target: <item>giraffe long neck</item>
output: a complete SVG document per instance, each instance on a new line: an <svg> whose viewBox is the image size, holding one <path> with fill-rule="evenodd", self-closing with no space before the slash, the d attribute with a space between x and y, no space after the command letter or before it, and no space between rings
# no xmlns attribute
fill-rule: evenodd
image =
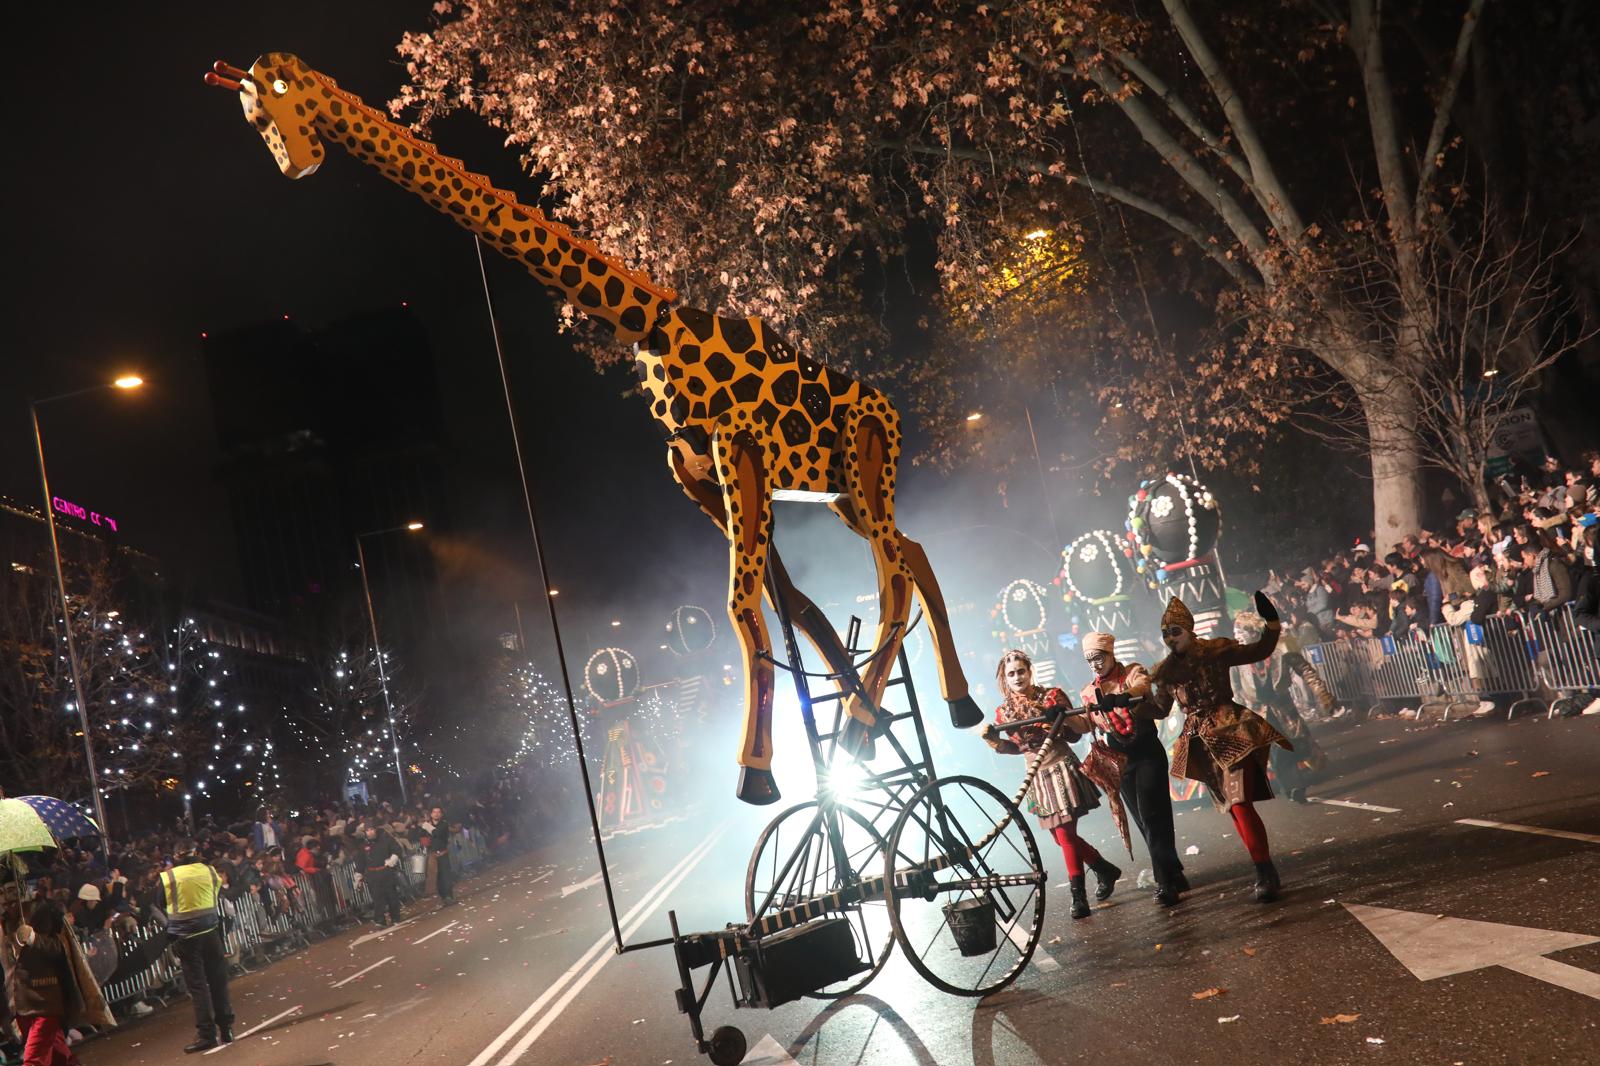
<svg viewBox="0 0 1600 1066"><path fill-rule="evenodd" d="M489 246L520 263L533 277L561 294L584 314L610 323L622 343L642 341L656 325L663 310L677 303L677 294L616 261L589 242L464 166L463 161L442 155L435 146L379 112L320 72L309 72L321 85L314 121L325 140L339 144L354 157L375 167L383 176L425 200L430 206L478 235Z"/></svg>

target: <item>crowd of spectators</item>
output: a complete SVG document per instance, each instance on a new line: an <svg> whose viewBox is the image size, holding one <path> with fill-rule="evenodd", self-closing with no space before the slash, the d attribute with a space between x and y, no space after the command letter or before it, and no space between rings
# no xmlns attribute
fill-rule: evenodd
<svg viewBox="0 0 1600 1066"><path fill-rule="evenodd" d="M1376 545L1370 536L1293 574L1273 573L1266 587L1302 644L1387 636L1402 640L1428 626L1483 624L1493 617L1517 614L1530 618L1572 604L1576 624L1600 634L1600 580L1595 569L1600 539L1600 452L1587 452L1580 466L1565 469L1550 455L1536 472L1497 480L1491 509L1467 508L1456 515L1452 528L1441 531L1420 529L1389 545Z"/></svg>

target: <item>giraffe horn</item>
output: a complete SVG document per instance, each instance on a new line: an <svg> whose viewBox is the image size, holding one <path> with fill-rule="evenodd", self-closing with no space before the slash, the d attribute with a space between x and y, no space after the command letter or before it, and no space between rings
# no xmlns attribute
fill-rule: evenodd
<svg viewBox="0 0 1600 1066"><path fill-rule="evenodd" d="M204 80L207 85L224 88L237 92L242 90L242 84L238 81L223 76L213 71L208 71L204 76Z"/></svg>
<svg viewBox="0 0 1600 1066"><path fill-rule="evenodd" d="M212 69L216 74L235 80L242 81L248 78L249 72L221 60L214 62Z"/></svg>

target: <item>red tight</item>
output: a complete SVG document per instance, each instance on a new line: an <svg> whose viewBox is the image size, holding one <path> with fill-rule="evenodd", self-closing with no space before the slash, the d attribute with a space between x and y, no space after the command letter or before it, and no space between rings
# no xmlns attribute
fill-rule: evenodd
<svg viewBox="0 0 1600 1066"><path fill-rule="evenodd" d="M1250 802L1241 802L1230 808L1229 812L1239 836L1245 845L1253 862L1263 863L1271 861L1266 829L1259 815Z"/></svg>
<svg viewBox="0 0 1600 1066"><path fill-rule="evenodd" d="M1063 851L1069 877L1075 878L1083 875L1084 864L1093 864L1100 861L1101 856L1093 846L1077 835L1075 822L1053 828L1052 835Z"/></svg>

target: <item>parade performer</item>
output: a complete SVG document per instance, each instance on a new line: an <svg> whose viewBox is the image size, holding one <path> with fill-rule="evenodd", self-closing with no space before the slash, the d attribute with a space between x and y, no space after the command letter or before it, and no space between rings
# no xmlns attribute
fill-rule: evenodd
<svg viewBox="0 0 1600 1066"><path fill-rule="evenodd" d="M1002 655L996 675L1005 699L997 710L995 722L986 725L981 735L991 748L1002 754L1021 754L1039 757L1051 730L1040 724L1015 729L1010 738L1003 736L997 726L1055 713L1070 716L1056 729L1054 744L1042 752L1043 763L1038 768L1030 794L1030 809L1062 848L1068 872L1074 920L1090 914L1085 885L1085 865L1097 876L1096 900L1109 898L1122 871L1077 834L1077 817L1099 806L1099 792L1083 771L1069 745L1092 728L1085 716L1073 713L1070 700L1060 688L1045 689L1034 684L1032 662L1025 652L1013 649Z"/></svg>
<svg viewBox="0 0 1600 1066"><path fill-rule="evenodd" d="M1261 592L1255 593L1255 605L1265 624L1261 640L1247 645L1228 638L1197 638L1192 614L1181 600L1173 596L1161 618L1161 634L1170 654L1151 673L1157 710L1164 715L1176 702L1186 715L1182 730L1174 746L1171 775L1204 783L1219 809L1227 810L1256 867L1255 899L1263 904L1277 899L1281 879L1271 857L1266 831L1253 803L1273 798L1267 776L1268 748L1275 743L1293 749L1289 741L1262 717L1235 702L1229 676L1229 668L1257 663L1271 656L1281 628L1277 611Z"/></svg>
<svg viewBox="0 0 1600 1066"><path fill-rule="evenodd" d="M398 883L402 854L399 845L387 831L374 822L366 824L360 854L360 864L363 878L368 885L373 907L373 920L380 928L401 921L401 908Z"/></svg>
<svg viewBox="0 0 1600 1066"><path fill-rule="evenodd" d="M1245 704L1260 709L1269 723L1294 744L1293 752L1274 745L1270 750L1270 767L1273 777L1293 802L1306 803L1306 788L1326 766L1326 756L1311 734L1295 703L1292 690L1295 677L1301 679L1324 712L1330 712L1336 703L1332 693L1314 666L1306 660L1293 634L1283 633L1270 659L1235 669L1236 690ZM1264 625L1263 618L1252 612L1242 612L1234 618L1235 639L1242 644L1252 643L1260 638Z"/></svg>
<svg viewBox="0 0 1600 1066"><path fill-rule="evenodd" d="M1150 676L1140 663L1119 663L1114 652L1115 638L1111 633L1090 632L1083 638L1084 658L1096 677L1080 692L1080 702L1097 731L1089 754L1084 761L1084 771L1113 796L1112 809L1127 842L1124 809L1130 813L1148 848L1157 887L1155 899L1160 906L1173 906L1189 886L1175 844L1174 819L1168 787L1168 759L1154 720L1165 715L1152 700Z"/></svg>

